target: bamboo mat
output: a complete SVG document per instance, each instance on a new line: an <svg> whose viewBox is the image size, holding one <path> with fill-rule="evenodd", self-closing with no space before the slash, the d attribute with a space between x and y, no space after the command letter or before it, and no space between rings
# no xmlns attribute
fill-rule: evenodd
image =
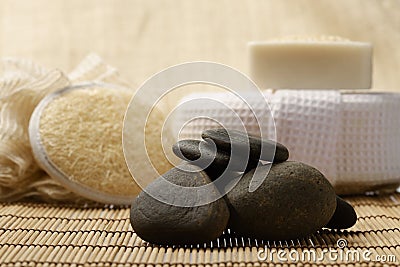
<svg viewBox="0 0 400 267"><path fill-rule="evenodd" d="M271 266L278 262L280 266L304 266L400 266L400 193L386 196L374 197L363 196L347 198L354 206L359 217L357 224L347 231L334 231L324 230L307 238L292 241L274 242L244 239L236 236L228 231L219 239L209 244L181 247L161 247L152 245L139 239L129 225L129 207L98 206L84 207L29 203L0 203L0 266L165 266ZM319 253L324 249L332 248L340 250L337 246L337 239L344 239L348 244L342 251L355 251L362 252L367 250L371 252L370 259L375 260L377 255L386 257L386 263L369 261L362 258L350 261L325 259L321 261L290 261L283 263L276 258L271 261L258 258L257 254L267 246L269 251L278 250L303 252L313 250Z"/></svg>

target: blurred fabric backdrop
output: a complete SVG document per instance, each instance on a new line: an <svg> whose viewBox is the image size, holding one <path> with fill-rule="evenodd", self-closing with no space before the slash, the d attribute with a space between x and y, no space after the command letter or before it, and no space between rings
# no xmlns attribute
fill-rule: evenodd
<svg viewBox="0 0 400 267"><path fill-rule="evenodd" d="M187 61L202 60L222 62L247 73L246 42L252 40L265 40L276 37L288 35L321 34L342 36L354 40L373 42L374 46L374 87L378 90L400 90L400 0L261 0L257 1L229 0L144 0L140 1L126 0L0 0L0 57L22 57L31 59L49 68L59 68L68 72L75 66L90 52L96 52L108 62L118 68L124 77L130 81L133 86L138 86L151 75L168 66Z"/></svg>

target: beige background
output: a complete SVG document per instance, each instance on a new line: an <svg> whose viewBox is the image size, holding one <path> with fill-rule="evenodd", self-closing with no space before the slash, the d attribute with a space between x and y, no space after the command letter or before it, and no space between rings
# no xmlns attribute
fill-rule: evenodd
<svg viewBox="0 0 400 267"><path fill-rule="evenodd" d="M56 67L66 71L70 70L89 52L96 52L108 62L120 69L121 73L136 87L152 74L170 65L193 60L210 60L227 64L246 72L246 42L250 40L262 40L285 35L321 34L338 35L360 41L370 41L375 45L374 56L374 87L380 90L400 90L400 0L287 0L241 1L219 0L214 1L178 0L131 1L125 0L112 1L108 0L0 0L0 57L13 56L30 58L48 67Z"/></svg>

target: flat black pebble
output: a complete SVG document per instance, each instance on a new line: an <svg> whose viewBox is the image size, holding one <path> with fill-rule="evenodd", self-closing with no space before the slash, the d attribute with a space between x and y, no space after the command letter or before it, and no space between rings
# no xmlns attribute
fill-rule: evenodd
<svg viewBox="0 0 400 267"><path fill-rule="evenodd" d="M229 210L224 199L222 198L205 205L194 207L190 206L186 207L177 206L164 203L157 200L143 190L134 200L131 207L130 221L133 228L139 237L146 241L156 244L167 245L200 244L214 240L220 236L226 228L229 218ZM211 182L207 174L196 166L184 162L185 170L174 168L162 175L166 180L177 185L188 187L198 187L207 184ZM180 189L175 189L167 188L163 179L159 177L147 187L148 192L154 193L162 198L167 198L182 201L187 201L188 204L192 203L198 199L198 193L190 191L183 191ZM213 198L220 194L216 188L202 193L208 197Z"/></svg>
<svg viewBox="0 0 400 267"><path fill-rule="evenodd" d="M338 196L337 195L336 200L337 202L336 209L332 217L326 226L327 228L334 229L346 229L351 227L356 223L357 219L357 215L353 207L347 202Z"/></svg>
<svg viewBox="0 0 400 267"><path fill-rule="evenodd" d="M284 240L300 238L313 233L325 226L332 216L336 207L336 196L333 188L327 179L316 169L303 163L286 161L281 163L273 164L268 174L268 165L257 167L257 173L255 169L245 174L233 189L228 193L226 197L231 212L229 227L238 234L247 237L269 240ZM261 185L253 192L249 192L249 186L254 174L259 178L265 178Z"/></svg>
<svg viewBox="0 0 400 267"><path fill-rule="evenodd" d="M263 160L277 162L282 162L286 161L289 157L289 152L287 148L283 145L277 142L270 140L262 139L259 137L245 133L240 131L232 130L227 130L223 128L207 130L202 133L202 138L205 139L209 138L212 139L218 148L230 154L231 152L231 145L233 145L240 151L244 151L248 149L248 146L246 145L247 139L250 146L249 154L249 158L255 160ZM274 147L275 149L275 155L274 152Z"/></svg>
<svg viewBox="0 0 400 267"><path fill-rule="evenodd" d="M250 170L257 166L259 161L253 159L246 163L240 156L236 157L230 157L230 155L224 151L218 150L213 154L213 145L206 141L194 140L182 140L173 145L172 149L175 155L184 160L189 161L194 164L205 170L209 174L211 179L217 178L225 171L228 166L230 159L232 160L229 171L243 171L243 168L246 168L245 172Z"/></svg>

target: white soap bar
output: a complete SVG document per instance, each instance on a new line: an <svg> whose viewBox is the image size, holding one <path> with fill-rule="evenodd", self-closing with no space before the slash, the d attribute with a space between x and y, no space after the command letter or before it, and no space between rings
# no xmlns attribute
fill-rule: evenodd
<svg viewBox="0 0 400 267"><path fill-rule="evenodd" d="M372 67L372 46L370 43L354 42L348 40L331 38L311 39L301 39L277 40L266 42L251 42L248 44L250 65L250 76L257 85L263 89L271 88L276 89L367 89L371 87Z"/></svg>

